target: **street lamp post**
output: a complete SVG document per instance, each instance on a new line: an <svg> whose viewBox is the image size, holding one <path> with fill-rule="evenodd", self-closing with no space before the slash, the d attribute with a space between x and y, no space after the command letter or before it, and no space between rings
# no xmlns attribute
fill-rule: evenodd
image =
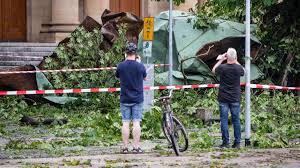
<svg viewBox="0 0 300 168"><path fill-rule="evenodd" d="M251 61L251 54L250 27L250 7L251 3L249 2L252 0L246 0L246 29L245 52L245 60L246 78L246 100L245 119L245 146L249 146L251 143L250 139L251 133L251 113L250 115L251 107L250 108L251 101L251 97L250 86L251 82L250 77L251 73L250 69Z"/></svg>
<svg viewBox="0 0 300 168"><path fill-rule="evenodd" d="M172 81L173 77L172 79L173 67L173 11L172 13L173 5L173 0L169 0L169 75L168 73L169 81L169 86L172 86Z"/></svg>

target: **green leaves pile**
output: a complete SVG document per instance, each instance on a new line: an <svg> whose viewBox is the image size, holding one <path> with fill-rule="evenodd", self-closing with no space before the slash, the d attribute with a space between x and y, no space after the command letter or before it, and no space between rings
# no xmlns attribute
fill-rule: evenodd
<svg viewBox="0 0 300 168"><path fill-rule="evenodd" d="M280 148L287 147L295 145L300 145L299 139L300 137L300 113L299 115L300 107L300 97L292 94L285 94L276 91L270 92L265 91L259 95L254 97L252 101L253 103L252 107L253 107L251 118L252 118L252 124L254 147L275 147Z"/></svg>
<svg viewBox="0 0 300 168"><path fill-rule="evenodd" d="M46 60L45 69L67 69L86 68L107 67L111 66L115 66L124 59L123 49L126 45L127 41L125 36L126 30L125 26L121 26L118 31L119 37L108 52L102 50L103 37L99 29L95 29L91 32L87 32L83 27L78 28L71 36L69 42L65 44L60 45L55 51L58 58L48 57ZM114 76L114 71L95 71L93 72L72 72L52 74L46 75L55 88L86 88L114 86L116 85L117 81Z"/></svg>
<svg viewBox="0 0 300 168"><path fill-rule="evenodd" d="M173 0L173 3L178 6L183 3L185 3L185 0ZM162 0L154 0L157 1L164 1ZM166 0L168 1L170 0Z"/></svg>
<svg viewBox="0 0 300 168"><path fill-rule="evenodd" d="M90 32L87 31L82 27L77 28L76 31L71 34L70 40L66 43L59 46L55 51L57 57L50 57L46 58L45 69L67 69L88 68L92 68L116 66L124 59L124 55L123 50L127 43L126 34L126 25L121 25L118 29L118 37L112 46L107 52L102 49L103 41L103 37L99 29L95 29ZM119 82L115 77L114 71L105 70L101 71L75 72L57 73L45 74L55 89L64 88L98 88L115 87L119 86ZM111 94L80 94L72 95L84 99L88 99L97 103L99 108L106 109L113 108L119 103L118 94L113 93ZM80 104L81 100L78 101Z"/></svg>
<svg viewBox="0 0 300 168"><path fill-rule="evenodd" d="M10 143L6 144L5 150L9 151L18 150L38 149L50 152L54 151L58 154L64 154L60 150L66 147L73 147L76 153L82 151L84 146L108 146L118 144L121 140L121 117L118 103L115 104L113 108L100 109L96 102L77 102L77 105L67 105L58 107L42 104L29 105L20 97L4 97L0 99L0 135L11 139ZM251 110L252 135L251 139L254 147L263 148L278 148L299 146L300 131L300 98L290 93L283 94L278 91L271 92L267 91L253 93ZM201 120L196 118L194 114L197 108L201 107L213 109L215 117L219 115L216 89L204 90L186 90L174 92L172 103L174 113L183 123L190 130L195 130L190 132L191 148L197 151L203 149L209 149L219 145L221 138L217 136L220 132L220 127L219 123L215 123L211 127L204 125ZM144 118L142 122L142 139L151 139L164 138L161 129L161 108L158 104L151 111L144 114ZM36 127L20 125L19 120L24 113L39 119L50 118L68 118L69 122L65 125L52 125L48 126L42 125ZM16 139L15 135L27 137L56 137L61 140L49 141L34 141L29 144L21 139ZM242 101L242 111L241 115L242 131L244 130L244 101ZM156 98L166 94L163 92L156 92ZM94 95L102 94L106 97L107 93L98 93ZM11 125L15 125L15 129L10 129Z"/></svg>

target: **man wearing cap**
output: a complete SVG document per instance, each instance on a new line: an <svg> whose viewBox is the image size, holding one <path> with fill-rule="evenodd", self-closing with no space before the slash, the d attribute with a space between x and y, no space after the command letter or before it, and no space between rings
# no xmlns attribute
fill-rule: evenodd
<svg viewBox="0 0 300 168"><path fill-rule="evenodd" d="M143 151L140 147L140 140L141 130L140 123L142 119L143 111L143 103L144 99L143 90L143 81L146 77L146 70L143 64L140 63L136 60L138 56L136 52L137 52L137 46L133 43L129 43L127 47L125 52L126 54L126 58L123 62L118 65L116 72L116 77L120 79L121 86L120 103L120 107L122 115L122 121L123 125L122 128L122 132L123 146L120 153L129 153L128 146L128 142L130 131L129 127L131 120L133 123L133 128L132 132L133 136L133 148L132 153L143 153Z"/></svg>
<svg viewBox="0 0 300 168"><path fill-rule="evenodd" d="M212 72L216 74L220 77L220 82L218 98L219 104L221 124L222 139L223 141L221 148L228 148L229 146L228 120L228 111L230 110L231 114L234 131L234 136L235 140L232 146L234 148L240 148L241 133L240 116L240 100L241 96L240 77L244 75L244 69L237 60L237 51L233 48L229 48L227 52L223 55L219 55L217 59L218 61L213 68ZM227 60L227 64L221 64L226 60Z"/></svg>

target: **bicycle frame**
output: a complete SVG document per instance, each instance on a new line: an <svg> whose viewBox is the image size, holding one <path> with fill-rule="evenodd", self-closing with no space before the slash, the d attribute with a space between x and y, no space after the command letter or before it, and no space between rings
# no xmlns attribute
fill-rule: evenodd
<svg viewBox="0 0 300 168"><path fill-rule="evenodd" d="M173 89L172 91L171 89L169 96L162 97L158 99L160 102L162 106L163 112L162 126L163 132L169 143L172 144L172 148L173 148L177 156L179 156L179 152L181 152L185 151L188 147L188 140L186 131L181 122L173 115L173 111L171 105L171 98ZM182 137L184 138L184 146L180 146L183 148L180 148L178 143L179 137ZM180 136L179 136L178 131L180 131ZM181 127L176 127L179 126Z"/></svg>
<svg viewBox="0 0 300 168"><path fill-rule="evenodd" d="M171 107L171 98L173 90L171 90L169 96L166 97L162 99L163 109L163 117L165 118L166 122L166 127L169 134L172 134L174 130L174 126L172 118L173 114L173 111Z"/></svg>

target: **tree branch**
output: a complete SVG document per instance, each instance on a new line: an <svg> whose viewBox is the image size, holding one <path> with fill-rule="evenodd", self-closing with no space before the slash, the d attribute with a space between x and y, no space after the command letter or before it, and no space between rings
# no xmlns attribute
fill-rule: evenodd
<svg viewBox="0 0 300 168"><path fill-rule="evenodd" d="M183 67L183 63L188 60L195 58L198 58L202 56L208 55L212 47L213 49L214 45L213 45L209 46L209 47L208 51L202 54L197 55L189 58L187 58L183 60L181 60L180 65L180 69L184 79L184 84L187 84L187 76L185 74Z"/></svg>

